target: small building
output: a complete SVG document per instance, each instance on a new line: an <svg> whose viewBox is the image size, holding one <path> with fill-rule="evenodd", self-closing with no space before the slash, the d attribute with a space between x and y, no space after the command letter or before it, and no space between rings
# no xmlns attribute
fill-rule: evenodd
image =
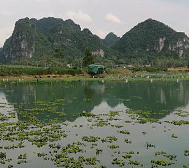
<svg viewBox="0 0 189 168"><path fill-rule="evenodd" d="M72 64L67 64L68 69L69 68L73 68Z"/></svg>
<svg viewBox="0 0 189 168"><path fill-rule="evenodd" d="M105 70L105 67L102 65L90 64L92 65L88 65L88 72L91 74L103 74Z"/></svg>

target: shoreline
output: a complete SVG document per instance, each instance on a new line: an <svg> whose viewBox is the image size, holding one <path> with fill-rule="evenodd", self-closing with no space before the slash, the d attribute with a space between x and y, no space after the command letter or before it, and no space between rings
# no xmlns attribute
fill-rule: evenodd
<svg viewBox="0 0 189 168"><path fill-rule="evenodd" d="M185 81L189 81L189 75L182 77L184 76L173 76L175 77L167 76L157 76L146 74L143 77L139 76L135 77L126 75L110 75L105 77L93 78L88 76L84 76L60 75L28 75L4 76L0 76L0 83L13 83L18 82L22 83L27 82L34 82L38 83L39 82L59 82L63 81L67 82L82 81L99 81L103 83L103 82L114 81L122 81L126 83L130 82L131 81L148 81L152 83L152 82L159 81L171 81L176 82Z"/></svg>

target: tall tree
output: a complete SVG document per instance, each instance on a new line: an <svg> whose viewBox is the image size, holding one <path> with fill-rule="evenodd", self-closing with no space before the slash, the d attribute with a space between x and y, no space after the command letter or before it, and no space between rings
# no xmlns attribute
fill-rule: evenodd
<svg viewBox="0 0 189 168"><path fill-rule="evenodd" d="M59 61L63 60L64 59L64 55L61 49L60 48L56 48L55 51L54 57L59 59Z"/></svg>
<svg viewBox="0 0 189 168"><path fill-rule="evenodd" d="M60 48L56 48L54 52L54 56L57 60L56 59L57 65L58 66L63 66L63 65L65 62L64 55L61 49Z"/></svg>
<svg viewBox="0 0 189 168"><path fill-rule="evenodd" d="M83 59L83 65L86 66L94 63L94 58L91 51L89 51L91 50L87 48L85 51L85 55Z"/></svg>

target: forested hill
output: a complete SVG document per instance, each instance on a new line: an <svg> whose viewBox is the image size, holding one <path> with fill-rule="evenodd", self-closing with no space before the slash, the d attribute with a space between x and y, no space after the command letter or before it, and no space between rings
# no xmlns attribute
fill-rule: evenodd
<svg viewBox="0 0 189 168"><path fill-rule="evenodd" d="M147 56L152 58L157 57L170 57L179 59L188 57L189 42L189 38L184 34L186 33L177 32L168 26L158 21L150 19L149 19L145 21L141 23L140 23L125 34L123 36L112 48L124 54L125 57L135 58L139 58L141 59L147 57Z"/></svg>
<svg viewBox="0 0 189 168"><path fill-rule="evenodd" d="M61 49L64 55L68 61L72 61L75 59L80 58L84 56L84 52L86 48L90 48L92 52L98 53L101 49L104 53L104 56L111 60L111 49L105 45L101 39L97 36L91 33L90 29L85 29L81 30L80 26L76 24L71 20L65 20L49 17L51 18L44 18L40 20L27 18L18 20L15 25L14 31L11 37L8 39L6 41L3 48L3 54L7 61L20 58L36 58L40 59L40 57L47 56L53 56L55 48Z"/></svg>
<svg viewBox="0 0 189 168"><path fill-rule="evenodd" d="M120 37L119 37L112 32L110 33L105 37L104 42L108 47L112 47L116 42L120 40Z"/></svg>
<svg viewBox="0 0 189 168"><path fill-rule="evenodd" d="M91 49L93 55L97 56L99 63L106 62L111 65L113 62L122 64L123 63L132 63L132 60L140 61L144 64L152 62L155 58L162 59L167 58L177 60L184 60L189 58L189 38L184 34L186 33L177 32L165 24L155 20L149 19L139 24L126 33L120 38L113 33L109 33L104 40L100 39L97 35L95 35L88 29L81 30L80 26L71 20L66 20L50 17L48 18L44 18L39 20L26 18L18 20L15 25L15 27L11 37L5 41L2 52L0 50L0 62L11 62L14 60L23 60L27 59L31 62L33 59L38 62L45 58L45 62L49 59L54 60L55 51L61 51L65 61L73 63L76 59L81 63L86 48Z"/></svg>

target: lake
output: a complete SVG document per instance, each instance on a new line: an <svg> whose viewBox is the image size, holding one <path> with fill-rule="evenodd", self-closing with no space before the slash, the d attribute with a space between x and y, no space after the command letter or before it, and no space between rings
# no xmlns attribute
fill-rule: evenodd
<svg viewBox="0 0 189 168"><path fill-rule="evenodd" d="M29 168L83 167L90 168L143 167L147 168L156 167L169 167L173 168L184 167L189 167L189 82L185 81L179 82L168 82L160 81L156 82L144 81L138 81L126 82L122 81L110 82L91 81L85 82L81 81L73 82L55 82L24 83L20 82L12 84L4 83L0 87L0 167Z"/></svg>

